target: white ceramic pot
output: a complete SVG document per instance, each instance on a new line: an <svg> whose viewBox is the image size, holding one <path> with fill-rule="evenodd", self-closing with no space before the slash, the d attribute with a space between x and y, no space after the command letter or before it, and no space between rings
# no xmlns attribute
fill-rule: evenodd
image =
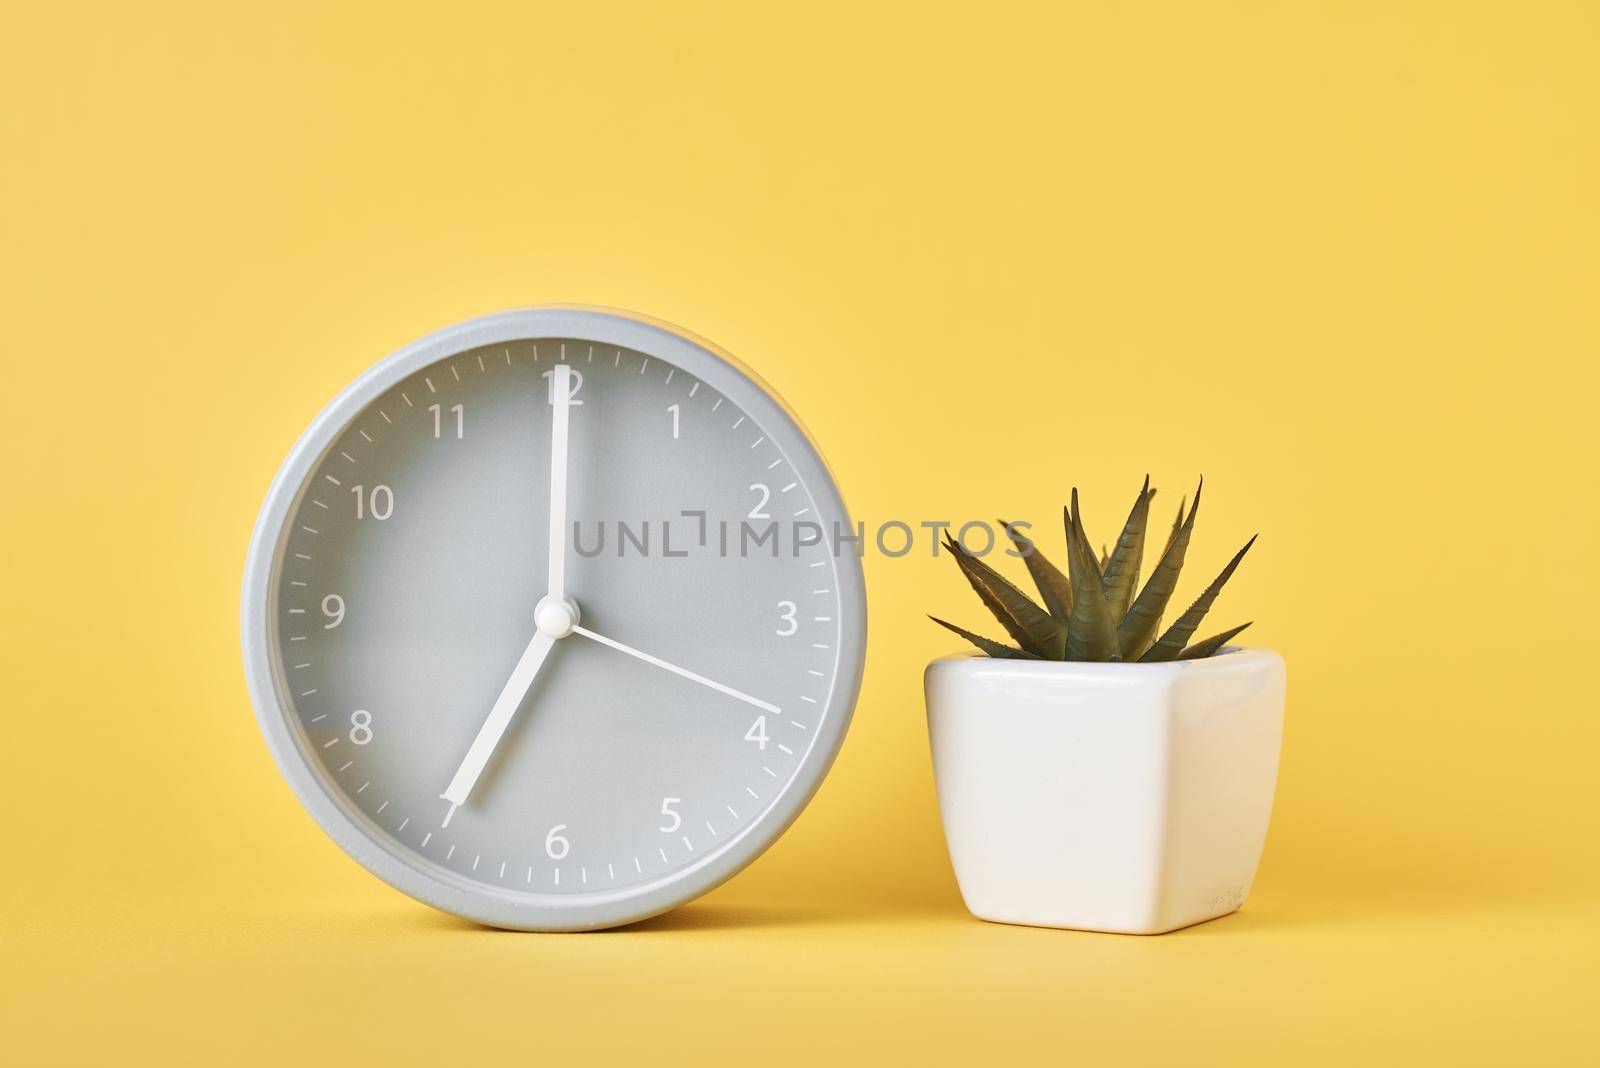
<svg viewBox="0 0 1600 1068"><path fill-rule="evenodd" d="M968 910L982 919L1006 923L1140 934L1165 932L1233 912L1245 901L1254 877L1271 814L1281 737L1286 675L1282 658L1267 649L1233 649L1204 660L1156 664L1070 663L953 657L933 662L924 674L932 753L946 841Z"/></svg>

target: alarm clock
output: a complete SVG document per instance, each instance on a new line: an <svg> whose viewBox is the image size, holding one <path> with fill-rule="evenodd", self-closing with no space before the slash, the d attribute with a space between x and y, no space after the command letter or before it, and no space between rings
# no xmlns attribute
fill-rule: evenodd
<svg viewBox="0 0 1600 1068"><path fill-rule="evenodd" d="M491 926L544 931L596 929L637 921L691 900L746 867L781 835L816 792L843 742L860 685L867 628L859 537L817 446L778 395L728 353L684 331L636 313L546 305L476 318L428 335L374 365L328 404L294 445L266 496L249 549L242 595L242 641L247 680L261 730L284 779L323 830L369 872L424 903Z"/></svg>

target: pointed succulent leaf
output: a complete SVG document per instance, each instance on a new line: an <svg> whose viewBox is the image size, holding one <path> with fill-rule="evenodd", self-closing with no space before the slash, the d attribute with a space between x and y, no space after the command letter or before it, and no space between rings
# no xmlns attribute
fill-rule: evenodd
<svg viewBox="0 0 1600 1068"><path fill-rule="evenodd" d="M1256 539L1252 537L1234 556L1217 577L1147 652L1140 657L1140 662L1158 662L1176 659L1202 621L1220 592Z"/></svg>
<svg viewBox="0 0 1600 1068"><path fill-rule="evenodd" d="M932 621L965 639L991 658L1011 659L1039 659L1034 654L1012 647L977 634L938 618L930 615Z"/></svg>
<svg viewBox="0 0 1600 1068"><path fill-rule="evenodd" d="M1247 622L1185 647L1178 655L1179 660L1201 659L1210 657L1251 624Z"/></svg>
<svg viewBox="0 0 1600 1068"><path fill-rule="evenodd" d="M1048 611L1058 622L1065 624L1070 616L1072 599L1070 584L1066 576L1045 557L1034 542L1015 531L1011 524L1001 521L1002 527L1023 555L1024 561Z"/></svg>
<svg viewBox="0 0 1600 1068"><path fill-rule="evenodd" d="M1115 625L1102 590L1091 550L1083 535L1077 500L1077 490L1073 489L1071 510L1067 513L1069 563L1070 575L1075 593L1068 630L1065 659L1079 661L1106 661L1120 659Z"/></svg>
<svg viewBox="0 0 1600 1068"><path fill-rule="evenodd" d="M1200 504L1201 490L1197 489L1196 500L1185 519L1176 529L1144 588L1139 594L1118 626L1118 639L1123 660L1138 660L1152 642L1167 604L1175 590Z"/></svg>
<svg viewBox="0 0 1600 1068"><path fill-rule="evenodd" d="M1129 514L1115 548L1102 569L1101 585L1113 619L1120 622L1132 602L1148 519L1151 496L1147 475L1138 497Z"/></svg>
<svg viewBox="0 0 1600 1068"><path fill-rule="evenodd" d="M1060 660L1066 639L1066 628L1000 574L947 536L945 544L980 598L1022 648L1042 658Z"/></svg>

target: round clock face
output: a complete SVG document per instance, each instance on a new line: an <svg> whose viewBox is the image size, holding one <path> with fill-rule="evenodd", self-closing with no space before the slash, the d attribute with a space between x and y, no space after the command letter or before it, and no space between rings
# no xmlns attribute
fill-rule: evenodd
<svg viewBox="0 0 1600 1068"><path fill-rule="evenodd" d="M779 401L729 358L674 330L631 316L585 309L542 308L475 319L424 339L376 366L330 404L297 445L269 494L250 553L242 612L247 673L263 730L285 776L324 829L369 870L423 901L485 923L532 930L611 926L654 914L704 892L754 859L792 821L816 789L838 749L851 714L864 657L865 609L856 531L814 446Z"/></svg>

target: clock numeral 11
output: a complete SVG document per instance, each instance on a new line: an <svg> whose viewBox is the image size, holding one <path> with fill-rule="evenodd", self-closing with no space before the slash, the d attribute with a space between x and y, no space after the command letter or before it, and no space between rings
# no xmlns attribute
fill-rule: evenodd
<svg viewBox="0 0 1600 1068"><path fill-rule="evenodd" d="M444 410L439 403L429 405L428 411L433 415L433 435L436 440L443 436L444 424ZM455 437L459 440L464 438L464 404L455 404L447 410L455 415Z"/></svg>

